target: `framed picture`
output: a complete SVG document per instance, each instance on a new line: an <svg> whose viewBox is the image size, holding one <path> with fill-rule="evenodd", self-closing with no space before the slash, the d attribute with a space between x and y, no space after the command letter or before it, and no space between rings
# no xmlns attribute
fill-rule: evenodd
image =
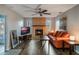
<svg viewBox="0 0 79 59"><path fill-rule="evenodd" d="M11 30L11 36L10 34L11 38L11 42L12 48L15 48L19 43L17 36L17 31L15 30Z"/></svg>
<svg viewBox="0 0 79 59"><path fill-rule="evenodd" d="M67 17L65 16L63 16L60 21L60 29L67 30Z"/></svg>

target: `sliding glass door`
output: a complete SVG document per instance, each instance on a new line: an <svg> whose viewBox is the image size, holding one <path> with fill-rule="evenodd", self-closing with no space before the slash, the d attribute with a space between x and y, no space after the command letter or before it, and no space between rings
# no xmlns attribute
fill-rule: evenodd
<svg viewBox="0 0 79 59"><path fill-rule="evenodd" d="M5 23L5 16L1 15L0 16L0 53L5 51L5 42L6 36Z"/></svg>

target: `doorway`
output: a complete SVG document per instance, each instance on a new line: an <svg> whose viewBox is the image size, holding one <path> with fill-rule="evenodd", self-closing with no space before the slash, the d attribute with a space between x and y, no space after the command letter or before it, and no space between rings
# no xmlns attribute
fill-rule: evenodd
<svg viewBox="0 0 79 59"><path fill-rule="evenodd" d="M5 50L5 46L6 34L6 25L5 27L6 23L5 20L5 16L1 15L0 16L0 53L4 52Z"/></svg>

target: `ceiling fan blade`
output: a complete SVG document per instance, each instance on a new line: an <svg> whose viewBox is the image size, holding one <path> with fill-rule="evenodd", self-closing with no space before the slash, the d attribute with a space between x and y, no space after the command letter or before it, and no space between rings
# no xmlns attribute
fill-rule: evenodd
<svg viewBox="0 0 79 59"><path fill-rule="evenodd" d="M41 5L42 4L38 4L36 8L34 9L37 10L38 10Z"/></svg>
<svg viewBox="0 0 79 59"><path fill-rule="evenodd" d="M47 10L43 10L42 13L47 12Z"/></svg>
<svg viewBox="0 0 79 59"><path fill-rule="evenodd" d="M44 14L51 15L51 13L42 13Z"/></svg>

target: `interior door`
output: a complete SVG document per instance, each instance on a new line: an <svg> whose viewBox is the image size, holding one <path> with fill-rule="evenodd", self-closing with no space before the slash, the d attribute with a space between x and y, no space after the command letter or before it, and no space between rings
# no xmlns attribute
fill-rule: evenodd
<svg viewBox="0 0 79 59"><path fill-rule="evenodd" d="M5 26L5 16L1 15L0 16L0 53L5 51L5 41L6 37Z"/></svg>

